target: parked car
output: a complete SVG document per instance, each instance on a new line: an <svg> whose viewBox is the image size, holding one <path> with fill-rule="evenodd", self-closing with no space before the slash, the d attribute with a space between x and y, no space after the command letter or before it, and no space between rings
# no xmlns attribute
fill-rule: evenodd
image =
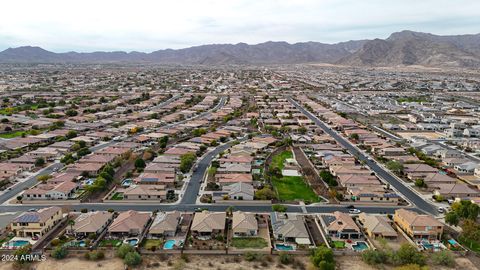
<svg viewBox="0 0 480 270"><path fill-rule="evenodd" d="M445 212L445 208L441 207L439 207L438 210L439 213L444 213Z"/></svg>
<svg viewBox="0 0 480 270"><path fill-rule="evenodd" d="M357 209L353 208L355 209L350 209L349 212L351 214L360 214L361 212L361 210Z"/></svg>

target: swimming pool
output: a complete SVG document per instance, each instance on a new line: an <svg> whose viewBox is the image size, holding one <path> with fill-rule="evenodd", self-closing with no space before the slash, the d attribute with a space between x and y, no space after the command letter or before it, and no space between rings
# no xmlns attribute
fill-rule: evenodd
<svg viewBox="0 0 480 270"><path fill-rule="evenodd" d="M133 182L133 180L131 179L126 179L124 180L123 180L121 184L123 188L124 187L129 187Z"/></svg>
<svg viewBox="0 0 480 270"><path fill-rule="evenodd" d="M356 251L360 251L360 252L369 248L367 243L366 243L362 241L360 241L356 242L356 243L352 245L352 248Z"/></svg>
<svg viewBox="0 0 480 270"><path fill-rule="evenodd" d="M128 244L132 246L136 246L139 240L136 238L128 238L130 239L126 239L125 238L124 243Z"/></svg>
<svg viewBox="0 0 480 270"><path fill-rule="evenodd" d="M168 250L173 249L173 248L175 245L176 244L176 240L167 240L164 245L163 248L164 249Z"/></svg>
<svg viewBox="0 0 480 270"><path fill-rule="evenodd" d="M290 251L294 250L294 247L290 245L280 244L275 244L275 246L276 250L285 251Z"/></svg>
<svg viewBox="0 0 480 270"><path fill-rule="evenodd" d="M433 249L434 245L430 243L427 241L422 241L421 244L425 249Z"/></svg>
<svg viewBox="0 0 480 270"><path fill-rule="evenodd" d="M11 247L16 248L22 247L29 244L29 241L23 240L12 240L8 242L7 247Z"/></svg>

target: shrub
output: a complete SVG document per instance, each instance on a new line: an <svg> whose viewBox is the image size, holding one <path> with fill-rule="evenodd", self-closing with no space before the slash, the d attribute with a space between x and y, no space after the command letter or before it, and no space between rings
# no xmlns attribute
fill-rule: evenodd
<svg viewBox="0 0 480 270"><path fill-rule="evenodd" d="M129 266L135 266L140 264L142 260L141 256L138 252L134 251L133 252L129 252L125 255L124 259L124 263Z"/></svg>
<svg viewBox="0 0 480 270"><path fill-rule="evenodd" d="M123 259L129 253L134 251L133 247L131 245L127 244L123 244L117 249L116 256Z"/></svg>
<svg viewBox="0 0 480 270"><path fill-rule="evenodd" d="M398 251L394 254L393 258L394 262L400 265L413 264L424 265L425 263L425 256L414 247L412 245L408 244L403 244Z"/></svg>
<svg viewBox="0 0 480 270"><path fill-rule="evenodd" d="M283 252L281 252L279 256L279 259L280 263L285 264L289 264L291 263L293 259L290 254Z"/></svg>
<svg viewBox="0 0 480 270"><path fill-rule="evenodd" d="M452 267L455 265L455 260L451 252L447 250L441 250L443 251L433 253L431 257L431 258L434 264L439 265L445 266Z"/></svg>
<svg viewBox="0 0 480 270"><path fill-rule="evenodd" d="M101 260L105 258L105 255L103 251L91 251L87 253L85 253L85 258L88 260L96 261L97 260Z"/></svg>
<svg viewBox="0 0 480 270"><path fill-rule="evenodd" d="M52 251L52 257L56 259L64 259L68 254L68 250L61 246L57 247Z"/></svg>
<svg viewBox="0 0 480 270"><path fill-rule="evenodd" d="M272 210L276 212L286 212L287 210L287 206L278 204L274 204L276 205L272 205Z"/></svg>
<svg viewBox="0 0 480 270"><path fill-rule="evenodd" d="M58 246L60 243L60 239L56 238L52 240L51 243L52 246Z"/></svg>
<svg viewBox="0 0 480 270"><path fill-rule="evenodd" d="M253 252L247 252L243 254L245 255L244 256L245 260L250 262L252 261L256 261L260 259L261 255L257 253Z"/></svg>
<svg viewBox="0 0 480 270"><path fill-rule="evenodd" d="M367 250L362 253L362 260L368 264L371 265L383 264L387 262L388 258L387 254L383 251L379 250Z"/></svg>

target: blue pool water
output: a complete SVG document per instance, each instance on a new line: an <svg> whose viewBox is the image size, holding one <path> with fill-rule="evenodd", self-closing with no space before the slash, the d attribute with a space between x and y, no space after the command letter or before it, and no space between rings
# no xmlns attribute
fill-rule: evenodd
<svg viewBox="0 0 480 270"><path fill-rule="evenodd" d="M129 245L133 246L137 245L138 241L138 239L129 239L127 240L128 244L131 244Z"/></svg>
<svg viewBox="0 0 480 270"><path fill-rule="evenodd" d="M276 244L275 246L276 250L285 251L289 251L294 250L294 247L289 245L280 244Z"/></svg>
<svg viewBox="0 0 480 270"><path fill-rule="evenodd" d="M9 246L16 247L21 247L29 244L29 241L23 240L14 240L9 242Z"/></svg>
<svg viewBox="0 0 480 270"><path fill-rule="evenodd" d="M164 249L173 249L173 248L176 243L176 241L174 240L167 240L164 245L163 248Z"/></svg>
<svg viewBox="0 0 480 270"><path fill-rule="evenodd" d="M358 241L360 242L356 242L353 246L352 244L352 248L356 251L362 251L368 249L368 245L364 242Z"/></svg>
<svg viewBox="0 0 480 270"><path fill-rule="evenodd" d="M81 247L85 247L86 245L85 241L83 240L81 240L77 242L78 246Z"/></svg>
<svg viewBox="0 0 480 270"><path fill-rule="evenodd" d="M448 240L449 244L454 245L452 246L458 245L458 242L454 239L450 239Z"/></svg>
<svg viewBox="0 0 480 270"><path fill-rule="evenodd" d="M422 246L427 249L431 249L435 246L434 245L426 241L422 241Z"/></svg>
<svg viewBox="0 0 480 270"><path fill-rule="evenodd" d="M92 185L94 183L94 179L88 179L85 181L85 185Z"/></svg>
<svg viewBox="0 0 480 270"><path fill-rule="evenodd" d="M121 185L124 187L129 187L133 182L133 180L131 179L127 179L123 180Z"/></svg>

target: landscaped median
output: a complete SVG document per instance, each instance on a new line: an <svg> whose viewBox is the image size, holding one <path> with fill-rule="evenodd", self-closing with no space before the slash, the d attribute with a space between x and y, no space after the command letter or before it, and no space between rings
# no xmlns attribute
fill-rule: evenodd
<svg viewBox="0 0 480 270"><path fill-rule="evenodd" d="M318 202L320 201L318 196L312 189L304 180L302 176L286 176L282 175L282 171L285 166L285 160L293 158L293 153L289 150L280 153L274 156L270 165L269 171L271 178L271 182L276 191L278 195L278 199L282 201L287 201L302 200L306 202Z"/></svg>

